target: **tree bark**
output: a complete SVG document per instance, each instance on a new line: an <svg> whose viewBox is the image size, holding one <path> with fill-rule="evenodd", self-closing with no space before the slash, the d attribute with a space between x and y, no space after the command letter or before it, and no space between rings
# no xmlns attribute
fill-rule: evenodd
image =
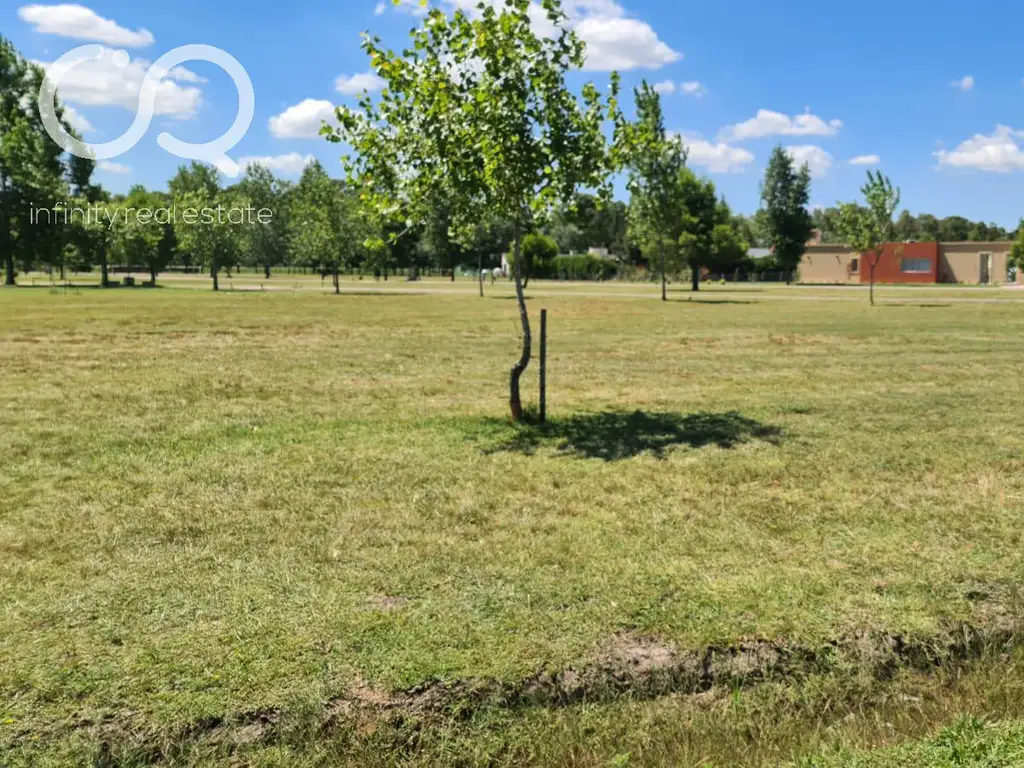
<svg viewBox="0 0 1024 768"><path fill-rule="evenodd" d="M519 311L522 331L522 345L520 357L510 371L510 404L511 418L513 422L520 422L523 417L523 411L520 392L520 378L529 365L531 354L531 332L524 292L522 275L521 232L520 224L517 220L514 226L514 250L515 258L513 270L517 302Z"/></svg>
<svg viewBox="0 0 1024 768"><path fill-rule="evenodd" d="M157 270L156 266L151 266L150 269L151 284L154 288L157 283Z"/></svg>
<svg viewBox="0 0 1024 768"><path fill-rule="evenodd" d="M871 263L869 270L870 275L869 278L869 294L870 306L875 306L874 291L876 263Z"/></svg>
<svg viewBox="0 0 1024 768"><path fill-rule="evenodd" d="M699 292L700 288L700 267L691 267L691 279L692 291Z"/></svg>
<svg viewBox="0 0 1024 768"><path fill-rule="evenodd" d="M338 263L336 260L333 265L333 283L335 295L340 295L340 287L339 268Z"/></svg>
<svg viewBox="0 0 1024 768"><path fill-rule="evenodd" d="M12 286L16 285L13 253L8 252L5 256L5 286Z"/></svg>
<svg viewBox="0 0 1024 768"><path fill-rule="evenodd" d="M100 285L103 289L109 287L109 276L107 250L107 245L105 242L100 245L100 258L101 280Z"/></svg>
<svg viewBox="0 0 1024 768"><path fill-rule="evenodd" d="M271 267L269 263L264 265L264 270L266 280L271 278Z"/></svg>
<svg viewBox="0 0 1024 768"><path fill-rule="evenodd" d="M213 291L219 291L219 286L218 267L216 261L216 257L211 265L211 275L213 282Z"/></svg>
<svg viewBox="0 0 1024 768"><path fill-rule="evenodd" d="M479 289L479 293L480 297L484 297L484 280L482 262L482 254L478 254L478 271Z"/></svg>

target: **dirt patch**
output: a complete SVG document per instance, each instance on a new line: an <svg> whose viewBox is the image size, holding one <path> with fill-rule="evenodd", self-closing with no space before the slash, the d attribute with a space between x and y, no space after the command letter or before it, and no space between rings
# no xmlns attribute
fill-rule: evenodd
<svg viewBox="0 0 1024 768"><path fill-rule="evenodd" d="M432 680L405 691L386 692L358 678L344 694L325 702L318 728L348 727L358 734L370 733L385 722L397 720L422 726L436 719L464 719L483 709L513 710L534 707L558 708L581 702L609 701L622 696L645 699L668 695L691 696L700 702L718 691L752 686L765 681L797 681L813 674L871 674L885 681L902 669L928 671L970 662L986 656L1005 653L1024 644L1020 623L1003 613L993 626L980 629L962 624L934 637L910 638L901 635L862 633L816 647L800 646L782 641L754 640L696 650L680 649L656 638L628 633L617 633L584 664L557 671L542 670L520 681L473 679L453 681ZM172 740L160 739L163 744L203 743L226 747L229 751L256 743L271 743L278 739L285 713L279 710L259 710L223 718L213 718L190 724ZM102 724L108 744L124 743L127 734L139 734L130 721L116 720ZM164 751L162 746L135 744L132 749Z"/></svg>
<svg viewBox="0 0 1024 768"><path fill-rule="evenodd" d="M382 611L392 611L397 610L403 607L409 602L409 598L402 596L378 595L371 595L367 600L367 604L370 608Z"/></svg>

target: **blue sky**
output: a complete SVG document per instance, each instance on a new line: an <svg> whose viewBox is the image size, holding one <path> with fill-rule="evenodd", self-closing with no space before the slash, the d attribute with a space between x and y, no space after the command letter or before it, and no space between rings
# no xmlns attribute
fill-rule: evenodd
<svg viewBox="0 0 1024 768"><path fill-rule="evenodd" d="M774 3L740 0L693 4L660 0L564 0L573 23L589 45L588 72L573 74L573 81L606 84L610 67L620 69L626 89L646 79L662 88L668 127L684 135L691 147L691 165L712 178L734 208L748 214L757 208L759 180L771 148L779 142L815 170L812 203L822 206L857 197L866 167L880 168L902 188L904 206L916 213L957 214L1014 227L1024 212L1021 190L1024 167L1024 62L999 32L1024 22L1024 6L1010 1L969 3L934 0L928 4L872 0L851 4L787 0ZM313 155L338 174L340 149L311 134L331 104L354 101L350 93L372 82L359 43L360 32L369 29L399 48L416 16L415 0L396 7L373 0L304 0L287 4L260 0L145 4L123 0L91 0L80 6L8 3L0 14L0 30L28 57L46 64L82 43L97 42L130 52L132 64L120 70L105 60L79 72L61 92L89 128L85 140L109 141L125 130L134 116L133 94L148 64L170 49L191 42L222 47L242 62L256 86L256 116L247 136L230 154L234 158L270 158L281 174L296 176L307 156ZM203 62L190 62L163 82L154 126L134 149L109 163L96 176L108 188L122 192L135 182L162 189L180 161L155 145L161 129L187 141L209 141L228 129L238 104L233 83L220 69ZM433 0L449 8L472 0Z"/></svg>

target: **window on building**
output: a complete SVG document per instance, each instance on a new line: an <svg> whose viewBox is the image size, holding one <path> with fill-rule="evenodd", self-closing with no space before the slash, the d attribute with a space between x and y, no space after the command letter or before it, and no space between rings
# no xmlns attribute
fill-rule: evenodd
<svg viewBox="0 0 1024 768"><path fill-rule="evenodd" d="M855 273L859 271L859 259L855 257L850 260L850 264L849 269L851 273Z"/></svg>
<svg viewBox="0 0 1024 768"><path fill-rule="evenodd" d="M901 272L906 273L930 273L932 268L931 259L923 258L903 258L901 261Z"/></svg>

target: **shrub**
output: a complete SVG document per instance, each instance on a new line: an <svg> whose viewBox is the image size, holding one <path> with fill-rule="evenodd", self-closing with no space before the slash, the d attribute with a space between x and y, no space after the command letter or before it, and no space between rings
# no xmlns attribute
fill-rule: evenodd
<svg viewBox="0 0 1024 768"><path fill-rule="evenodd" d="M523 269L523 275L526 281L533 277L542 278L549 277L552 272L552 264L558 255L558 245L554 239L540 234L530 234L523 237L522 252L524 260ZM514 255L510 253L506 258L510 269L514 269Z"/></svg>
<svg viewBox="0 0 1024 768"><path fill-rule="evenodd" d="M573 255L571 256L559 256L553 260L552 269L554 277L565 280L607 280L616 276L617 266L614 262L591 255Z"/></svg>

